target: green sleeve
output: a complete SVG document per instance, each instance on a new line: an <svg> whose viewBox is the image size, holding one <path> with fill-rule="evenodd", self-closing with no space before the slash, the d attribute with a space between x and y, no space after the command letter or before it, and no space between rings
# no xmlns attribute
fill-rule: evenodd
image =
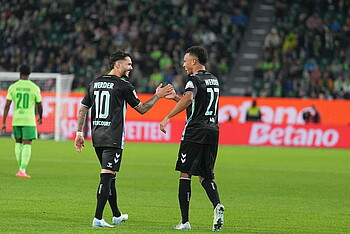
<svg viewBox="0 0 350 234"><path fill-rule="evenodd" d="M6 98L7 100L11 100L12 102L13 98L12 93L13 87L11 84L8 90L8 92Z"/></svg>
<svg viewBox="0 0 350 234"><path fill-rule="evenodd" d="M35 102L37 103L42 102L42 98L40 93L40 89L41 88L37 87L37 92L35 94Z"/></svg>

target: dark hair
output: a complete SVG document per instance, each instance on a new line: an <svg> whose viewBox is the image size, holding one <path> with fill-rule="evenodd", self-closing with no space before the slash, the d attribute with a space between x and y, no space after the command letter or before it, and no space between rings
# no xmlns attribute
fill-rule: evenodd
<svg viewBox="0 0 350 234"><path fill-rule="evenodd" d="M28 65L24 64L22 65L21 65L19 69L20 75L30 75L31 71L30 67Z"/></svg>
<svg viewBox="0 0 350 234"><path fill-rule="evenodd" d="M311 116L311 114L308 110L306 113L305 111L302 115L304 121L309 121Z"/></svg>
<svg viewBox="0 0 350 234"><path fill-rule="evenodd" d="M205 48L201 46L192 46L186 50L186 53L188 53L197 57L200 64L205 65L207 63L208 59L208 54Z"/></svg>
<svg viewBox="0 0 350 234"><path fill-rule="evenodd" d="M131 55L128 53L124 52L120 50L118 50L114 52L110 55L109 59L109 63L110 69L113 69L116 61L123 60L127 57L130 57L131 59Z"/></svg>
<svg viewBox="0 0 350 234"><path fill-rule="evenodd" d="M257 105L257 101L254 99L252 102L252 106L256 106Z"/></svg>

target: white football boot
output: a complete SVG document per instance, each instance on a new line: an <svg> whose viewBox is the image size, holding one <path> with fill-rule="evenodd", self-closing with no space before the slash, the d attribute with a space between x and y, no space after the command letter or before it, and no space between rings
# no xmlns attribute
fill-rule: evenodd
<svg viewBox="0 0 350 234"><path fill-rule="evenodd" d="M181 230L191 230L191 226L189 222L186 222L184 225L181 221L178 225L174 226L174 229Z"/></svg>
<svg viewBox="0 0 350 234"><path fill-rule="evenodd" d="M213 231L216 232L220 231L224 223L224 211L225 209L223 205L218 203L214 210L214 214L213 227Z"/></svg>
<svg viewBox="0 0 350 234"><path fill-rule="evenodd" d="M114 227L114 226L107 223L103 218L100 220L96 218L94 218L92 223L92 227Z"/></svg>
<svg viewBox="0 0 350 234"><path fill-rule="evenodd" d="M112 219L112 224L117 225L118 225L122 222L126 222L124 221L128 220L128 214L121 214L121 216L117 217L114 216Z"/></svg>

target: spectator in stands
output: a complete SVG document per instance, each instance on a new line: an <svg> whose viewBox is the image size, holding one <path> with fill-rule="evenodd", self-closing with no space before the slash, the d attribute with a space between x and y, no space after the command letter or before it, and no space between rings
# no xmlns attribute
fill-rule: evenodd
<svg viewBox="0 0 350 234"><path fill-rule="evenodd" d="M289 52L289 53L293 52L297 45L297 38L294 32L292 31L290 32L289 32L287 36L286 36L282 46L282 53L286 53ZM293 55L292 57L294 57Z"/></svg>
<svg viewBox="0 0 350 234"><path fill-rule="evenodd" d="M158 68L154 68L153 72L152 73L149 78L149 87L157 87L158 84L163 82L164 77L163 72L162 74Z"/></svg>
<svg viewBox="0 0 350 234"><path fill-rule="evenodd" d="M346 17L346 20L342 27L343 32L344 30L345 35L349 36L350 34L350 16Z"/></svg>
<svg viewBox="0 0 350 234"><path fill-rule="evenodd" d="M166 84L172 84L175 77L175 74L174 69L171 65L169 68L168 66L165 70L164 79L163 79Z"/></svg>
<svg viewBox="0 0 350 234"><path fill-rule="evenodd" d="M333 19L331 24L329 25L329 29L333 31L339 31L341 29L341 25L339 23L336 19Z"/></svg>
<svg viewBox="0 0 350 234"><path fill-rule="evenodd" d="M317 65L316 61L312 58L309 58L307 62L305 63L304 67L307 71L311 72Z"/></svg>
<svg viewBox="0 0 350 234"><path fill-rule="evenodd" d="M247 97L253 97L254 95L253 91L254 93L254 91L252 86L248 86L246 90L245 91L244 96Z"/></svg>
<svg viewBox="0 0 350 234"><path fill-rule="evenodd" d="M161 70L165 70L170 67L172 66L173 62L174 61L170 58L169 53L165 52L159 60L159 66Z"/></svg>
<svg viewBox="0 0 350 234"><path fill-rule="evenodd" d="M259 93L259 97L267 97L271 96L271 84L269 82L265 82L267 83L264 83L262 88Z"/></svg>
<svg viewBox="0 0 350 234"><path fill-rule="evenodd" d="M95 74L103 74L108 70L103 64L103 54L118 47L133 54L134 58L134 66L139 65L142 69L144 77L149 77L152 73L154 68L162 69L172 63L177 75L185 76L179 58L183 57L181 48L197 43L206 44L209 54L215 54L207 69L228 73L227 65L232 63L242 32L237 29L238 25L243 31L248 19L248 13L252 0L230 1L227 4L221 1L185 1L181 0L139 1L134 0L126 1L41 1L39 5L32 1L22 1L22 5L15 1L9 1L0 5L0 40L4 43L0 43L0 71L15 71L19 64L25 62L31 64L35 72L54 72L75 73L76 80L73 85L80 85L91 81L79 82L79 77L93 80ZM144 83L145 87L139 88L146 91L151 90L148 83ZM193 28L204 29L196 31L196 37L191 37ZM230 21L232 12L235 12L234 21L237 25ZM115 15L116 8L120 14ZM80 87L73 86L73 90ZM91 71L86 71L89 66ZM90 77L87 73L94 75Z"/></svg>
<svg viewBox="0 0 350 234"><path fill-rule="evenodd" d="M280 37L276 28L277 27L272 27L269 34L265 37L264 44L264 48L269 51L270 54L273 55L275 50L279 48L281 46L282 42L281 37Z"/></svg>
<svg viewBox="0 0 350 234"><path fill-rule="evenodd" d="M282 97L282 84L280 79L276 79L274 82L273 87L273 91L272 96L275 97Z"/></svg>
<svg viewBox="0 0 350 234"><path fill-rule="evenodd" d="M246 26L248 22L248 18L246 14L244 14L240 8L235 8L232 15L231 16L231 23L239 26L242 31L245 26Z"/></svg>
<svg viewBox="0 0 350 234"><path fill-rule="evenodd" d="M310 73L310 78L313 83L314 81L315 86L317 83L321 78L322 74L320 70L318 65L316 65L312 71Z"/></svg>
<svg viewBox="0 0 350 234"><path fill-rule="evenodd" d="M261 96L269 95L274 96L279 93L280 82L282 86L282 97L302 97L325 98L329 99L336 98L345 98L349 97L347 85L344 85L345 77L350 77L349 65L350 55L350 40L348 36L350 29L350 1L297 1L275 0L276 11L274 27L280 32L281 39L284 43L277 48L273 57L266 49L256 66L253 86L255 91ZM270 69L273 63L273 59L282 61L280 68L275 68L276 78L280 81L271 83L270 79L266 79L262 81L262 77L272 77ZM303 64L304 70L302 69L301 64ZM336 80L336 76L341 78Z"/></svg>
<svg viewBox="0 0 350 234"><path fill-rule="evenodd" d="M312 53L310 53L310 56L319 58L320 56L321 58L322 43L323 45L320 35L316 35L313 41L312 42Z"/></svg>
<svg viewBox="0 0 350 234"><path fill-rule="evenodd" d="M311 30L315 30L319 32L321 32L323 28L323 21L320 17L318 12L314 12L312 15L307 18L306 23L307 28Z"/></svg>

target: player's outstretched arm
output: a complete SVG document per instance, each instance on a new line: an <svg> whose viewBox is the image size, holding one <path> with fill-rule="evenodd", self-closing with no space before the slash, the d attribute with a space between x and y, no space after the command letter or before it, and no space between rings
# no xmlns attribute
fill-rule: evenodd
<svg viewBox="0 0 350 234"><path fill-rule="evenodd" d="M79 110L78 117L78 124L76 136L75 141L75 147L78 152L82 152L82 147L84 147L84 138L82 134L82 128L84 124L86 116L86 114L88 110L89 109L84 106L81 106Z"/></svg>
<svg viewBox="0 0 350 234"><path fill-rule="evenodd" d="M10 107L12 101L11 100L7 100L4 108L3 116L2 127L1 131L4 132L6 132L6 121Z"/></svg>
<svg viewBox="0 0 350 234"><path fill-rule="evenodd" d="M173 90L173 86L169 84L164 87L163 88L161 83L156 89L155 95L150 99L144 103L142 103L138 106L135 108L140 114L144 114L154 106L154 105L159 99L171 94Z"/></svg>
<svg viewBox="0 0 350 234"><path fill-rule="evenodd" d="M170 119L176 115L184 110L191 104L194 97L192 92L187 92L184 97L179 100L179 101L175 106L169 113L162 121L160 124L160 130L164 133L166 133L166 129L165 128L168 123L169 123Z"/></svg>

